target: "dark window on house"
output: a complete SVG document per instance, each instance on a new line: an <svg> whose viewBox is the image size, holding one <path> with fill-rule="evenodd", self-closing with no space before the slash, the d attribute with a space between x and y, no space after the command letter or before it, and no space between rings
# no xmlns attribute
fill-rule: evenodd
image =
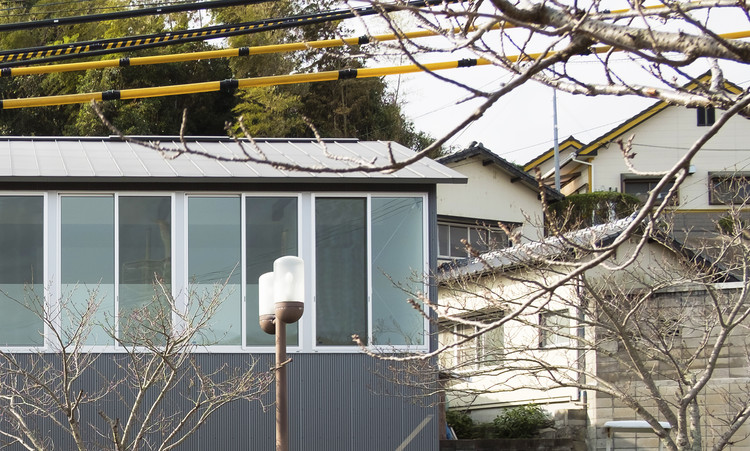
<svg viewBox="0 0 750 451"><path fill-rule="evenodd" d="M742 204L748 202L750 194L750 175L736 175L738 174L727 175L709 174L709 202L713 205L721 205Z"/></svg>
<svg viewBox="0 0 750 451"><path fill-rule="evenodd" d="M453 324L453 325L443 329L443 334L447 334L448 338L441 344L446 344L450 341L458 343L455 349L454 362L444 362L443 365L455 366L457 370L466 369L472 369L478 366L486 367L499 365L502 361L504 342L504 328L501 326L485 332L470 340L460 343L460 341L478 332L479 328L476 326L468 324Z"/></svg>
<svg viewBox="0 0 750 451"><path fill-rule="evenodd" d="M510 245L507 234L502 229L480 226L473 226L461 224L439 224L438 230L439 240L439 258L444 259L453 259L468 258L470 254L461 240L466 240L474 251L481 253L487 252L492 250L504 248Z"/></svg>
<svg viewBox="0 0 750 451"><path fill-rule="evenodd" d="M714 107L710 106L708 107L697 107L697 126L712 126L715 122L715 111Z"/></svg>
<svg viewBox="0 0 750 451"><path fill-rule="evenodd" d="M258 283L259 276L272 269L274 260L285 255L298 255L298 202L296 197L260 197L250 196L245 199L246 285L246 345L251 346L273 346L274 336L267 334L261 330L257 319L259 314ZM287 325L287 339L289 344L298 345L298 323Z"/></svg>
<svg viewBox="0 0 750 451"><path fill-rule="evenodd" d="M546 311L539 315L539 344L541 348L547 348L566 345L569 343L570 327L570 320L567 310Z"/></svg>
<svg viewBox="0 0 750 451"><path fill-rule="evenodd" d="M632 195L637 198L642 202L645 202L651 192L661 180L658 178L629 178L627 179L623 179L623 192ZM672 188L675 182L669 182L658 192L658 200L660 201L664 199ZM670 200L670 205L679 205L679 191Z"/></svg>

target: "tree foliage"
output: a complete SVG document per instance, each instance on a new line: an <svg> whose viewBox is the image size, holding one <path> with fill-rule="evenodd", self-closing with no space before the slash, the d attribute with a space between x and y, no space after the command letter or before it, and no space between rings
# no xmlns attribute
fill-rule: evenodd
<svg viewBox="0 0 750 451"><path fill-rule="evenodd" d="M241 134L238 120L242 116L246 130L256 137L312 137L311 123L324 137L348 137L395 140L414 147L427 145L429 138L414 130L412 123L405 118L382 79L371 79L261 88L239 91L236 95L220 92L108 102L101 108L112 124L125 134L176 134L180 131L183 109L188 111L185 133L189 135L224 135L226 123L233 123L233 132ZM0 78L0 88L5 99L100 91L284 74L361 67L362 60L353 57L347 47L305 52L261 54L248 57L115 68L24 77ZM0 48L8 49L127 36L191 28L199 21L206 25L209 15L185 12L166 16L123 19L59 27L41 28L36 32L17 31L0 35ZM87 105L69 105L0 111L0 130L5 134L32 135L89 135L106 134L110 131ZM235 23L321 11L335 6L335 2L300 2L285 0L255 5L216 9L209 19L216 23ZM296 29L278 30L230 38L229 43L235 46L256 46L336 37L340 30L340 23L331 22ZM61 10L58 2L43 0L16 7L16 13L0 20L6 22L95 13L107 9L123 9L131 5L121 0L97 0L88 2L80 9ZM195 42L131 53L136 56L191 52L214 49L217 44Z"/></svg>

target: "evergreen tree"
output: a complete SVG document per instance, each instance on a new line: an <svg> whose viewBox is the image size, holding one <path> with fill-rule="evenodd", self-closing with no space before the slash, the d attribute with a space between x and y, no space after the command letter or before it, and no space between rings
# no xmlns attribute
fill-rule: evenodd
<svg viewBox="0 0 750 451"><path fill-rule="evenodd" d="M194 135L224 135L225 123L232 122L235 132L239 134L238 119L242 117L246 130L256 137L313 137L313 132L302 118L307 117L323 137L354 137L364 139L396 140L414 148L425 146L430 137L416 132L393 99L383 79L363 79L280 86L242 90L233 95L221 92L106 102L101 107L111 122L126 134L178 134L184 108L188 111L186 133ZM50 74L46 75L0 78L0 88L3 98L17 98L100 91L304 72L310 72L363 67L363 60L353 57L349 47L304 51L302 52L265 54L245 57ZM142 17L12 32L0 34L0 48L9 49L164 32L194 27L197 19L205 20L208 16L185 12L155 17ZM7 135L99 135L110 133L88 105L65 105L0 111L0 132ZM0 20L7 23L57 17L90 14L128 8L130 4L127 0L95 0L72 4L61 4L56 0L32 1L4 4L15 5L14 14L9 14ZM338 7L333 0L314 2L279 0L262 4L213 10L210 18L215 23L233 23L317 12ZM228 39L231 46L253 46L332 38L345 33L340 23L330 22L303 27L238 36ZM194 42L130 53L128 57L208 50L213 47L207 42ZM122 53L103 58L121 58Z"/></svg>

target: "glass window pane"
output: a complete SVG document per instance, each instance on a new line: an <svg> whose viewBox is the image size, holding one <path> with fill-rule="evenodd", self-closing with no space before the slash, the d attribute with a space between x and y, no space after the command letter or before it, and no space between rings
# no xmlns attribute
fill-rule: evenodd
<svg viewBox="0 0 750 451"><path fill-rule="evenodd" d="M42 345L44 328L42 319L44 303L43 238L43 196L2 196L0 200L0 273L0 304L2 308L0 319L0 345L9 346L31 346Z"/></svg>
<svg viewBox="0 0 750 451"><path fill-rule="evenodd" d="M479 253L484 253L490 250L489 244L488 233L487 229L471 228L469 230L469 242L471 245L473 250Z"/></svg>
<svg viewBox="0 0 750 451"><path fill-rule="evenodd" d="M442 225L438 225L438 252L440 256L450 256L450 250L449 241L450 229L448 225L444 225L440 224Z"/></svg>
<svg viewBox="0 0 750 451"><path fill-rule="evenodd" d="M450 248L450 256L458 258L466 258L468 254L467 253L465 245L460 240L468 240L468 227L464 226L450 226L450 240L449 244Z"/></svg>
<svg viewBox="0 0 750 451"><path fill-rule="evenodd" d="M298 230L297 197L246 197L246 279L247 283L246 300L246 341L247 346L274 345L274 336L267 334L260 329L258 303L258 279L260 275L273 270L273 263L277 258L287 255L298 255ZM295 346L298 342L297 334L298 324L287 325L287 343Z"/></svg>
<svg viewBox="0 0 750 451"><path fill-rule="evenodd" d="M367 270L366 237L366 198L318 198L315 203L316 265L316 341L318 345L353 345L352 335L357 334L363 342L367 342Z"/></svg>
<svg viewBox="0 0 750 451"><path fill-rule="evenodd" d="M541 340L540 344L544 347L548 347L567 344L569 339L567 337L570 333L570 321L567 309L553 312L547 312L540 314L540 322L543 327L541 331Z"/></svg>
<svg viewBox="0 0 750 451"><path fill-rule="evenodd" d="M207 326L200 331L198 343L204 345L242 345L241 274L241 203L239 196L232 197L190 197L188 201L188 254L189 300L190 320L196 324L207 321Z"/></svg>
<svg viewBox="0 0 750 451"><path fill-rule="evenodd" d="M408 297L417 300L413 293L422 293L424 289L422 282L424 267L422 198L372 198L372 306L373 344L382 345L420 345L424 343L424 317L407 302Z"/></svg>
<svg viewBox="0 0 750 451"><path fill-rule="evenodd" d="M119 285L118 289L119 309L119 335L125 342L138 344L145 339L160 342L171 329L171 311L169 298L171 287L171 198L165 196L119 197L118 211L119 215Z"/></svg>
<svg viewBox="0 0 750 451"><path fill-rule="evenodd" d="M61 198L61 253L62 323L65 341L81 340L88 345L110 345L114 344L110 331L114 331L114 267L115 263L114 250L114 198L110 196L71 196Z"/></svg>

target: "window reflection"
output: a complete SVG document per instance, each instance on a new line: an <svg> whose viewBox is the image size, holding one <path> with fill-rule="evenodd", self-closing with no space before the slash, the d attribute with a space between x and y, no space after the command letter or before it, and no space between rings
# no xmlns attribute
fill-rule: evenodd
<svg viewBox="0 0 750 451"><path fill-rule="evenodd" d="M61 198L61 273L62 303L61 308L66 342L80 339L74 335L81 324L85 325L82 337L84 343L90 345L102 345L113 344L112 333L114 329L114 267L115 263L114 250L114 196L69 196Z"/></svg>
<svg viewBox="0 0 750 451"><path fill-rule="evenodd" d="M2 307L0 318L0 344L7 346L38 346L43 344L44 273L43 268L43 196L2 196L0 200L0 273L0 303Z"/></svg>
<svg viewBox="0 0 750 451"><path fill-rule="evenodd" d="M144 339L160 341L171 330L170 286L171 278L171 198L166 196L124 196L119 198L118 210L119 214L119 291L120 336L125 342L140 341Z"/></svg>

